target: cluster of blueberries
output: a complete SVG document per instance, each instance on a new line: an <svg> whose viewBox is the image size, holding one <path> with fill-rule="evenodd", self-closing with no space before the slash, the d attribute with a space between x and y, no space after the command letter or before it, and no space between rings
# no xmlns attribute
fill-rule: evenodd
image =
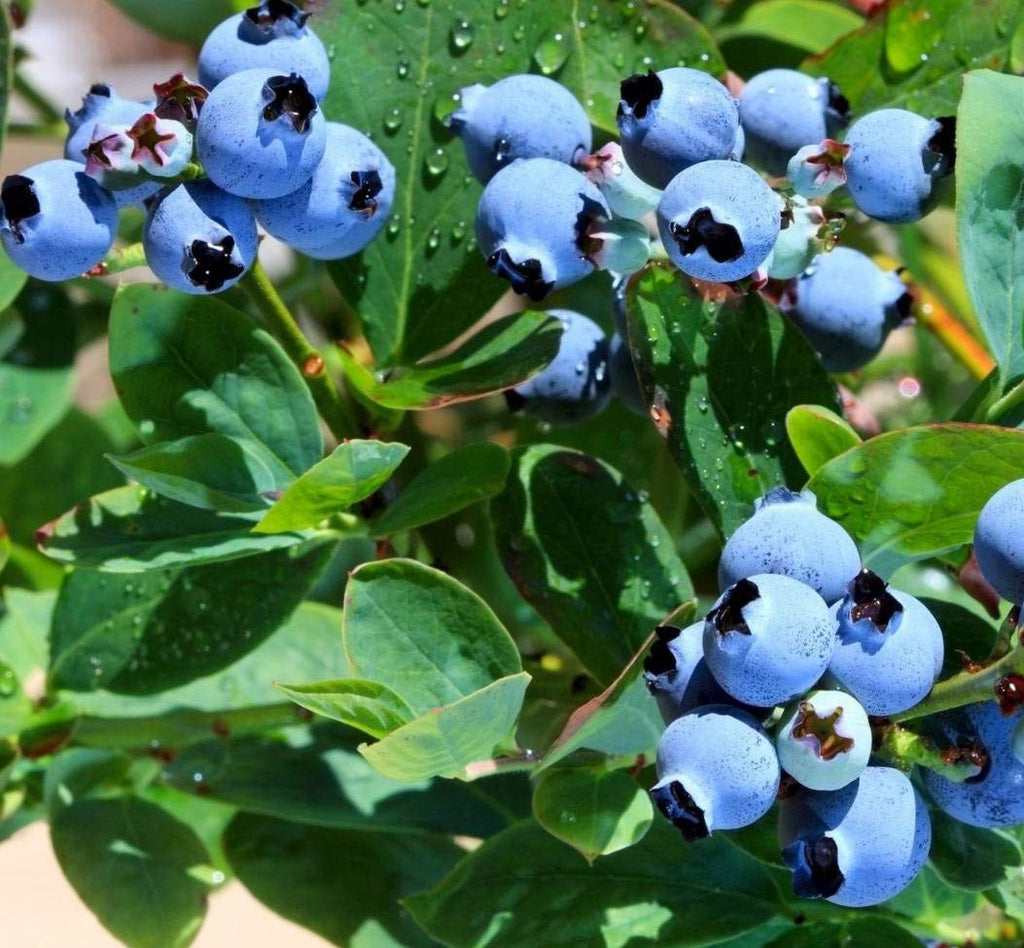
<svg viewBox="0 0 1024 948"><path fill-rule="evenodd" d="M155 99L143 103L122 98L106 85L93 85L78 111L67 115L69 130L64 159L44 162L5 179L0 189L0 239L11 261L34 277L50 281L72 279L98 267L110 250L117 233L119 208L142 204L146 214L143 241L148 266L169 286L189 294L210 294L232 287L252 266L258 251L258 225L297 250L316 259L336 259L358 253L380 232L389 214L395 187L395 171L383 153L363 134L345 125L326 121L318 104L328 91L330 64L325 46L307 25L308 15L287 0L265 0L215 27L200 51L198 84L180 74L154 86Z"/></svg>
<svg viewBox="0 0 1024 948"><path fill-rule="evenodd" d="M592 154L592 129L583 107L563 85L539 75L512 75L488 87L474 85L460 91L461 105L448 119L449 127L462 139L470 168L485 186L475 219L478 243L492 272L535 302L601 268L624 277L661 255L695 280L769 292L810 340L828 370L839 373L863 367L879 350L892 330L908 319L913 299L897 273L881 269L867 256L851 248L832 249L842 214L826 213L819 202L845 183L854 206L873 219L891 223L915 222L932 209L941 196L955 159L955 121L949 117L931 120L901 108L869 113L850 126L842 142L833 138L850 122L848 103L833 83L786 69L772 69L750 78L736 99L722 83L697 69L677 67L624 79L617 115L621 144L613 142ZM606 402L608 387L595 374L622 342L595 335L590 320L567 322L562 343L574 353L523 395L526 409L570 421L596 413ZM541 405L540 389L554 395L560 406ZM594 368L580 374L580 363Z"/></svg>
<svg viewBox="0 0 1024 948"><path fill-rule="evenodd" d="M812 492L771 491L755 505L755 514L728 539L718 567L721 595L705 619L687 628L661 627L643 666L646 683L667 725L658 747L654 803L688 841L755 823L779 802L779 838L797 895L852 907L874 905L895 896L917 876L928 857L931 839L930 814L907 774L872 758L873 738L885 732L888 717L910 709L925 699L943 668L944 640L939 624L922 601L893 588L861 564L856 544L842 526L818 511ZM958 772L923 769L922 780L935 805L951 817L977 827L1004 827L1024 823L1024 737L1019 702L998 701L994 699L928 717L926 737L944 758L959 763ZM1024 478L1001 489L984 507L975 530L975 556L985 578L1002 597L1019 606L1024 599L1024 553L1017 538L1024 519Z"/></svg>

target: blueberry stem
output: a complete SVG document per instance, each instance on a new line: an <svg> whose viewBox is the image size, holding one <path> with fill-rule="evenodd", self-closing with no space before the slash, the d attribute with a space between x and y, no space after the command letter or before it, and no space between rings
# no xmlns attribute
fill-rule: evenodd
<svg viewBox="0 0 1024 948"><path fill-rule="evenodd" d="M985 421L992 424L997 424L1001 418L1013 409L1019 407L1024 401L1024 379L1013 386L1004 394L989 406L985 412Z"/></svg>
<svg viewBox="0 0 1024 948"><path fill-rule="evenodd" d="M973 670L966 670L937 683L923 700L910 709L890 716L892 722L902 722L976 703L997 699L996 685L1007 676L1024 674L1024 648L1018 640L1007 654L996 661Z"/></svg>
<svg viewBox="0 0 1024 948"><path fill-rule="evenodd" d="M362 431L354 408L339 390L327 369L323 355L310 343L274 286L258 258L249 271L239 282L262 314L268 326L303 375L323 419L334 436L340 441L361 436Z"/></svg>
<svg viewBox="0 0 1024 948"><path fill-rule="evenodd" d="M83 275L87 278L114 275L138 267L146 266L146 259L143 243L137 242L120 248L116 248L110 251L105 258L90 271Z"/></svg>
<svg viewBox="0 0 1024 948"><path fill-rule="evenodd" d="M959 783L977 774L979 768L965 759L948 759L941 748L928 738L895 724L883 724L876 731L876 740L873 754L908 774L914 764L936 772L950 780Z"/></svg>

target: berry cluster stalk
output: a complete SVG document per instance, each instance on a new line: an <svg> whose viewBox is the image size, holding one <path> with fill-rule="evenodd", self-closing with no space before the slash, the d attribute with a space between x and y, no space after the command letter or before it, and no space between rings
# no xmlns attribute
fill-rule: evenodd
<svg viewBox="0 0 1024 948"><path fill-rule="evenodd" d="M303 375L323 419L334 436L340 441L360 436L360 425L353 409L339 391L327 370L323 356L310 343L276 290L259 260L256 260L249 271L238 284L246 291L266 320L270 329Z"/></svg>

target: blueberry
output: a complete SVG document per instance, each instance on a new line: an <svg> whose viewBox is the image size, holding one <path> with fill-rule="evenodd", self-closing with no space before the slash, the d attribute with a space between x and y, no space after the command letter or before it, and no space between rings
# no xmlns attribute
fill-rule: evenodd
<svg viewBox="0 0 1024 948"><path fill-rule="evenodd" d="M223 190L241 197L260 199L280 197L293 192L309 181L321 160L326 146L326 123L315 99L301 75L254 69L237 73L227 78L212 91L201 112L197 132L199 158L211 180Z"/></svg>
<svg viewBox="0 0 1024 948"><path fill-rule="evenodd" d="M913 299L896 272L883 270L860 251L838 246L830 252L817 256L805 272L790 284L783 298L783 309L807 337L828 370L832 372L852 371L865 365L880 351L890 332L909 317Z"/></svg>
<svg viewBox="0 0 1024 948"><path fill-rule="evenodd" d="M639 222L655 211L661 198L661 192L642 181L629 167L626 162L619 144L614 142L606 145L591 157L587 177L596 184L605 198L612 213L618 217Z"/></svg>
<svg viewBox="0 0 1024 948"><path fill-rule="evenodd" d="M556 317L563 327L556 356L542 371L506 394L509 406L515 410L522 408L532 415L548 423L569 424L580 422L598 414L607 406L611 393L611 382L608 370L608 340L603 330L586 316L567 310L550 310L549 315Z"/></svg>
<svg viewBox="0 0 1024 948"><path fill-rule="evenodd" d="M1024 478L1008 483L992 495L982 508L976 525L974 537L974 554L984 577L1002 598L1016 606L1024 604L1024 547L1021 543L1021 534L1024 527Z"/></svg>
<svg viewBox="0 0 1024 948"><path fill-rule="evenodd" d="M817 510L815 495L810 491L794 492L784 488L775 488L756 501L754 515L737 529L726 543L720 559L718 572L719 588L723 589L754 574L770 573L788 576L810 586L829 604L845 596L850 581L860 570L860 556L855 543L843 527Z"/></svg>
<svg viewBox="0 0 1024 948"><path fill-rule="evenodd" d="M739 161L743 160L746 148L746 137L742 125L738 125L736 131L733 148L728 156L730 160Z"/></svg>
<svg viewBox="0 0 1024 948"><path fill-rule="evenodd" d="M706 705L717 704L731 705L732 699L717 682L711 673L703 656L703 620L682 630L668 625L656 628L656 639L643 663L644 677L648 690L655 698L666 725L682 715Z"/></svg>
<svg viewBox="0 0 1024 948"><path fill-rule="evenodd" d="M931 843L931 825L925 805L906 775L890 767L868 766L856 781L834 791L799 790L781 802L779 832L785 864L792 870L794 893L803 898L824 898L838 906L857 907L875 905L894 897L913 881L925 864Z"/></svg>
<svg viewBox="0 0 1024 948"><path fill-rule="evenodd" d="M100 262L110 249L117 233L118 215L114 197L86 175L82 165L61 158L38 164L18 174L7 176L0 187L0 239L7 254L13 263L32 276L45 281L60 281L78 277Z"/></svg>
<svg viewBox="0 0 1024 948"><path fill-rule="evenodd" d="M554 289L568 286L591 274L598 267L593 257L601 248L601 242L591 235L608 220L609 210L598 188L580 172L565 164L546 158L533 158L514 161L492 178L483 191L476 214L476 236L481 251L493 274L509 281L514 291L538 302Z"/></svg>
<svg viewBox="0 0 1024 948"><path fill-rule="evenodd" d="M804 272L823 249L828 222L822 207L808 204L804 198L794 194L789 200L787 209L783 216L783 225L766 265L768 276L773 279L789 280Z"/></svg>
<svg viewBox="0 0 1024 948"><path fill-rule="evenodd" d="M617 331L612 337L610 344L609 369L613 392L628 409L639 416L647 417L649 413L648 407L642 391L628 346L622 336Z"/></svg>
<svg viewBox="0 0 1024 948"><path fill-rule="evenodd" d="M851 583L847 596L832 608L837 628L837 640L829 671L845 690L854 695L870 715L889 715L911 708L927 695L941 670L944 654L942 631L929 610L913 596L891 588L870 570L864 569Z"/></svg>
<svg viewBox="0 0 1024 948"><path fill-rule="evenodd" d="M835 134L848 121L848 104L835 85L825 79L814 78L791 69L771 69L753 76L747 83L738 98L739 116L746 138L746 158L773 175L785 175L789 160L799 149Z"/></svg>
<svg viewBox="0 0 1024 948"><path fill-rule="evenodd" d="M705 161L681 172L669 183L657 208L657 220L662 241L673 263L689 276L713 282L732 282L751 275L769 257L780 231L782 202L757 173L747 166L734 161Z"/></svg>
<svg viewBox="0 0 1024 948"><path fill-rule="evenodd" d="M83 105L75 112L67 111L65 116L69 131L65 146L65 158L81 164L86 164L86 151L92 143L96 127L99 122L109 126L131 126L152 109L151 103L138 102L120 97L109 85L95 84L83 99ZM121 208L139 204L158 193L162 186L155 182L145 182L134 187L117 191L114 195L117 206Z"/></svg>
<svg viewBox="0 0 1024 948"><path fill-rule="evenodd" d="M787 163L786 174L795 194L808 199L824 198L846 183L847 178L844 161L849 152L849 146L831 139L824 139L822 142L805 146L798 150Z"/></svg>
<svg viewBox="0 0 1024 948"><path fill-rule="evenodd" d="M478 84L461 89L461 107L447 118L448 127L462 139L471 171L485 185L496 173L515 159L543 157L570 164L588 154L592 143L592 131L586 112L570 91L556 81L543 76L524 74L507 77L488 87Z"/></svg>
<svg viewBox="0 0 1024 948"><path fill-rule="evenodd" d="M736 829L752 824L766 814L775 801L780 781L779 763L771 741L752 716L741 710L722 705L710 705L682 715L668 725L658 744L657 755L658 781L651 791L651 797L662 814L677 827L688 843L704 838L716 830Z"/></svg>
<svg viewBox="0 0 1024 948"><path fill-rule="evenodd" d="M193 135L184 125L175 120L161 118L154 113L146 112L132 125L107 126L102 120L95 125L91 142L84 151L87 174L108 189L137 189L141 173L160 178L173 178L179 176L191 162L193 155Z"/></svg>
<svg viewBox="0 0 1024 948"><path fill-rule="evenodd" d="M678 173L691 166L708 160L729 158L736 145L739 120L736 102L723 85L705 72L684 67L676 67L657 72L634 75L622 82L617 118L623 152L629 165L643 181L663 190Z"/></svg>
<svg viewBox="0 0 1024 948"><path fill-rule="evenodd" d="M1015 755L1013 749L1014 732L1021 718L1021 714L1004 715L994 700L939 715L932 719L941 732L943 744L951 750L960 752L966 759L978 762L977 773L962 782L954 782L934 771L924 771L925 786L935 803L948 815L970 825L989 828L1010 827L1024 822L1024 764Z"/></svg>
<svg viewBox="0 0 1024 948"><path fill-rule="evenodd" d="M889 223L908 223L918 220L930 211L941 197L941 184L952 172L955 159L955 120L951 118L930 120L904 109L883 109L866 115L851 126L844 142L851 148L844 162L847 175L847 186L854 204L869 217Z"/></svg>
<svg viewBox="0 0 1024 948"><path fill-rule="evenodd" d="M804 787L818 791L837 790L858 778L868 763L872 747L872 733L866 712L852 695L832 690L817 690L811 692L788 707L778 726L776 747L781 767Z"/></svg>
<svg viewBox="0 0 1024 948"><path fill-rule="evenodd" d="M802 695L817 682L828 666L835 640L834 625L825 602L815 590L788 576L759 574L741 580L729 587L717 601L706 619L703 635L704 655L711 672L722 687L736 700L758 707L770 707Z"/></svg>
<svg viewBox="0 0 1024 948"><path fill-rule="evenodd" d="M258 233L251 210L243 200L220 190L209 181L195 181L164 190L150 206L144 227L143 240L146 257L153 272L166 284L185 293L200 295L219 292L235 284L252 265L258 251Z"/></svg>
<svg viewBox="0 0 1024 948"><path fill-rule="evenodd" d="M395 193L395 171L388 159L366 136L354 129L338 123L327 123L327 142L324 156L309 182L284 197L253 202L253 209L258 221L270 234L309 256L319 259L336 259L356 254L378 235L388 218Z"/></svg>
<svg viewBox="0 0 1024 948"><path fill-rule="evenodd" d="M288 74L294 72L304 77L312 93L318 100L325 97L330 83L330 61L324 45L307 24L309 16L288 0L265 0L223 21L209 34L199 54L199 77L202 84L210 91L228 77L245 70L257 68Z"/></svg>

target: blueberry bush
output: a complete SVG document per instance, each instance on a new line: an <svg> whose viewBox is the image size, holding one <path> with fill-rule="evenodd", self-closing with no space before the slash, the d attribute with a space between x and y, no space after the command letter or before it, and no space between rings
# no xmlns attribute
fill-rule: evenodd
<svg viewBox="0 0 1024 948"><path fill-rule="evenodd" d="M133 948L189 945L218 889L234 879L270 909L340 946L857 948L1024 943L1024 2L1020 0L316 0L115 0L141 26L194 48L194 71L153 78L149 99L128 99L99 77L65 116L23 76L19 31L32 4L0 2L1 119L9 142L30 136L53 144L47 160L4 171L0 203L0 841L43 819L67 882L113 936ZM35 118L7 122L8 97Z"/></svg>

